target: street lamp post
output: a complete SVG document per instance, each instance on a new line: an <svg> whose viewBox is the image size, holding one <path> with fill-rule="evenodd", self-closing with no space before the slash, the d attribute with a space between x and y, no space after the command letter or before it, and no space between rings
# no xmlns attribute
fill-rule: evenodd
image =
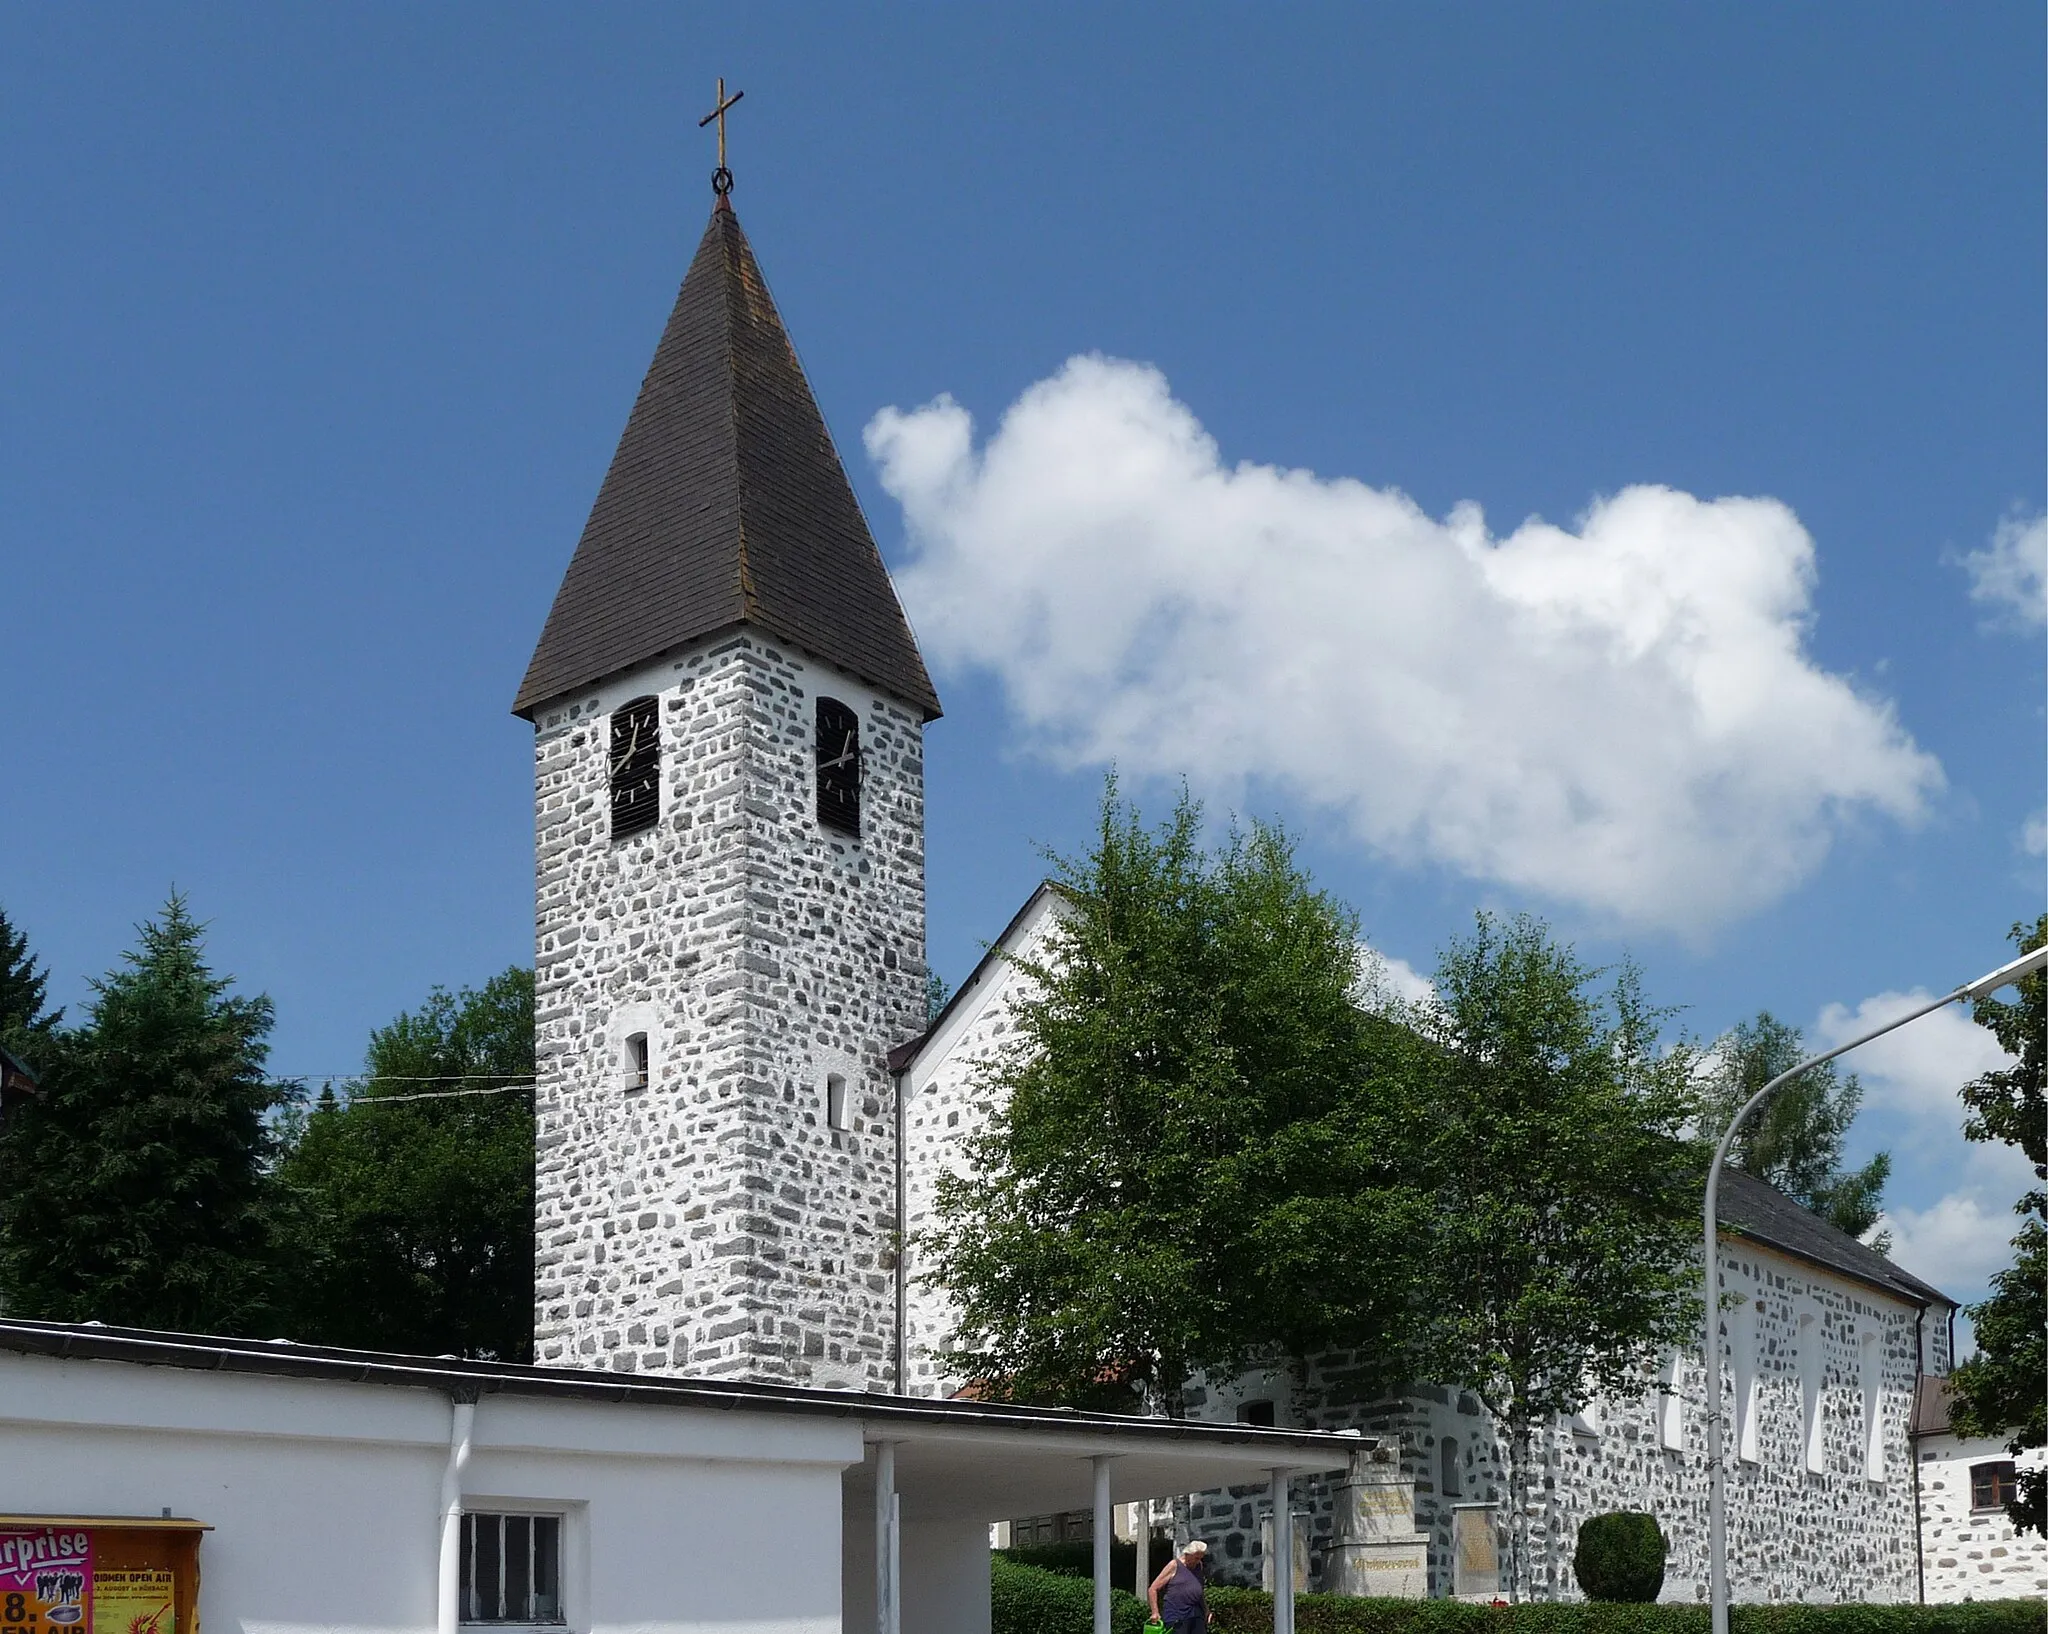
<svg viewBox="0 0 2048 1634"><path fill-rule="evenodd" d="M1720 1326L1720 1278L1717 1247L1718 1184L1725 1160L1741 1124L1778 1088L1808 1070L1951 1003L1979 999L2048 965L2048 945L2044 945L1973 981L1820 1054L1808 1058L1766 1083L1741 1106L1719 1139L1707 1177L1704 1202L1704 1342L1707 1461L1709 1481L1709 1579L1711 1606L1711 1634L1728 1634L1723 1417L1721 1405Z"/></svg>

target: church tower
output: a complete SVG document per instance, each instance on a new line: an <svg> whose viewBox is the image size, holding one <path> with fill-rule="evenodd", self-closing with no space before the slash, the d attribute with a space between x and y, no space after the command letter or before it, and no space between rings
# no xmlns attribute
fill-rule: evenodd
<svg viewBox="0 0 2048 1634"><path fill-rule="evenodd" d="M721 191L513 706L535 726L537 1073L536 1361L876 1389L893 1383L896 1153L888 1050L922 1031L925 1007L922 730L940 706L889 578L745 235Z"/></svg>

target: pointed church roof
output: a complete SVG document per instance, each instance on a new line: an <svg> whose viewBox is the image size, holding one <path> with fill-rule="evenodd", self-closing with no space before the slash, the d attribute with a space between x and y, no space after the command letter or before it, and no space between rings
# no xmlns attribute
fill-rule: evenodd
<svg viewBox="0 0 2048 1634"><path fill-rule="evenodd" d="M697 250L513 705L517 714L729 627L756 625L935 719L941 708L901 606L747 239L724 198L719 200Z"/></svg>

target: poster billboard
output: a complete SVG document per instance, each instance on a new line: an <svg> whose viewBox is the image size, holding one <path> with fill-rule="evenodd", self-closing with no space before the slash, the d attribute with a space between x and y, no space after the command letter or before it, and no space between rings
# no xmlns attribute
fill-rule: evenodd
<svg viewBox="0 0 2048 1634"><path fill-rule="evenodd" d="M177 1527L87 1518L0 1517L0 1634L194 1634L198 1527L189 1522Z"/></svg>

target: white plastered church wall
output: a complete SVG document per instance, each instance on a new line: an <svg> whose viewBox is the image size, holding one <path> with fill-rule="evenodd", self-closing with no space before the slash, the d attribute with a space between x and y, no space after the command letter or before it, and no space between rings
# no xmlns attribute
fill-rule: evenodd
<svg viewBox="0 0 2048 1634"><path fill-rule="evenodd" d="M914 711L782 643L747 629L707 641L536 710L537 1360L547 1363L772 1378L850 1388L888 1388L893 1362L894 1134L887 1050L921 1029L924 999L922 725ZM609 714L648 694L660 699L661 807L654 826L614 844L609 824ZM864 775L859 840L820 825L816 812L815 708L822 695L859 711ZM623 1083L622 1042L635 1029L650 1039L649 1087L635 1093ZM827 1126L825 1077L846 1077L846 1128Z"/></svg>
<svg viewBox="0 0 2048 1634"><path fill-rule="evenodd" d="M2048 1449L2034 1448L2015 1456L2001 1438L1963 1438L1947 1432L1921 1437L1918 1448L1926 1556L1926 1599L1933 1603L1953 1603L1965 1600L2048 1595L2048 1539L2033 1533L2019 1534L2002 1508L1974 1506L1971 1473L1973 1465L2011 1460L2020 1471L2048 1466Z"/></svg>

